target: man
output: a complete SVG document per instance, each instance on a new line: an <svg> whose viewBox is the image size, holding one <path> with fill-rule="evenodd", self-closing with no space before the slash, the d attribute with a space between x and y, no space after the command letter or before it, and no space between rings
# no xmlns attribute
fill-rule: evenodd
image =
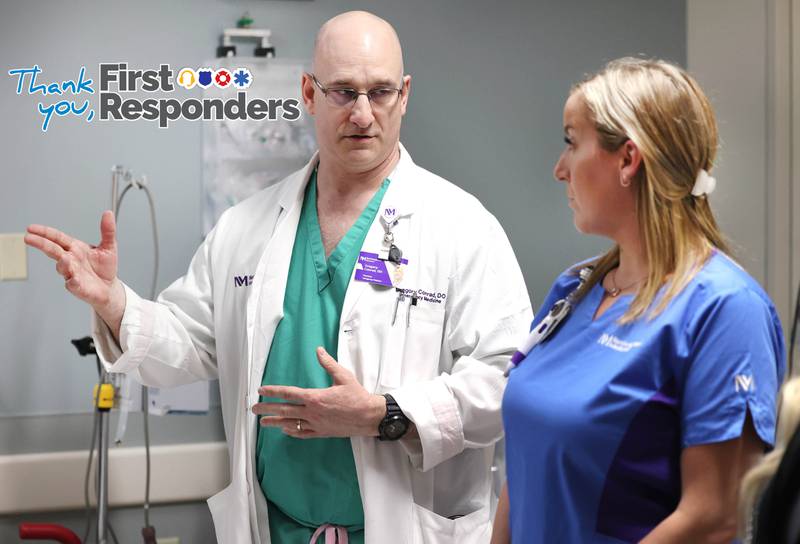
<svg viewBox="0 0 800 544"><path fill-rule="evenodd" d="M218 378L231 468L231 485L209 500L219 542L229 544L253 542L304 543L325 534L326 542L353 540L372 543L439 542L486 542L490 536L491 454L502 433L499 411L504 382L502 368L529 326L531 314L526 288L508 240L496 220L471 196L414 164L399 140L400 122L407 108L411 77L404 74L400 43L390 24L364 11L337 15L321 28L315 45L313 71L302 78L303 103L314 118L320 150L307 167L227 211L197 252L186 275L164 291L155 303L143 300L117 279L113 216L107 211L101 221L101 244L94 248L47 227L30 226L27 242L56 260L69 290L96 309L95 342L109 371L130 373L145 384L166 387L196 380ZM250 286L237 286L233 276L254 275Z"/></svg>

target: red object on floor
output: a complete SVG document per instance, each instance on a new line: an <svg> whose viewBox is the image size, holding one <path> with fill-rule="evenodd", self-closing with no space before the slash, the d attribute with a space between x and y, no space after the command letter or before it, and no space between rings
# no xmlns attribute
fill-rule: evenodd
<svg viewBox="0 0 800 544"><path fill-rule="evenodd" d="M50 540L66 544L81 544L81 540L74 532L67 528L60 525L52 524L23 523L19 525L19 535L22 540Z"/></svg>

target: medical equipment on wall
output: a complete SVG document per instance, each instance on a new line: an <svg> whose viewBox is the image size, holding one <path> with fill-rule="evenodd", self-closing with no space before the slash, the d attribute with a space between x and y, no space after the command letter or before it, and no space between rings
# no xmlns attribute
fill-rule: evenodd
<svg viewBox="0 0 800 544"><path fill-rule="evenodd" d="M217 57L231 57L236 55L237 50L236 46L232 43L234 38L243 39L252 39L260 41L259 46L254 49L253 57L275 57L275 47L270 43L271 34L271 30L265 29L252 28L253 20L246 12L237 22L237 28L229 28L224 30L222 36L222 43L217 49Z"/></svg>
<svg viewBox="0 0 800 544"><path fill-rule="evenodd" d="M277 182L306 164L316 150L316 141L311 118L303 111L298 119L289 121L279 117L273 120L229 120L207 121L203 123L203 235L207 234L216 223L222 212L260 190ZM208 61L208 65L231 69L246 68L252 73L252 84L247 90L248 94L268 99L296 99L301 105L300 83L307 66L304 62L270 58L241 58L234 57ZM227 99L236 96L237 90L231 87L219 89L212 85L204 91L203 98L218 98Z"/></svg>

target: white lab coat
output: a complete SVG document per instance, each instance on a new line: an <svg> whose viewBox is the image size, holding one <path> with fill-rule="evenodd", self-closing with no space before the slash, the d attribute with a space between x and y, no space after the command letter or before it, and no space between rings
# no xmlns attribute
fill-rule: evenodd
<svg viewBox="0 0 800 544"><path fill-rule="evenodd" d="M352 371L368 392L391 392L406 415L416 424L420 439L386 443L362 436L351 439L365 515L365 536L367 544L420 543L485 543L490 537L491 454L502 433L500 406L505 380L501 374L508 358L526 334L532 317L528 294L516 259L500 224L473 196L414 164L404 147L381 206L396 206L400 219L394 230L395 242L408 262L401 286L421 291L417 306L400 305L394 327L391 323L396 289L351 280L343 305L338 344L338 363ZM145 301L126 286L127 302L120 332L121 351L103 322L95 317L95 344L108 371L129 373L146 385L167 387L198 380L219 379L223 419L230 457L231 484L208 501L220 544L270 543L266 505L254 469L257 421L250 408L256 403L271 341L282 314L289 264L307 181L318 159L316 155L306 167L225 212L194 256L187 274L163 291L156 302ZM377 217L364 241L364 252L382 248L384 229Z"/></svg>

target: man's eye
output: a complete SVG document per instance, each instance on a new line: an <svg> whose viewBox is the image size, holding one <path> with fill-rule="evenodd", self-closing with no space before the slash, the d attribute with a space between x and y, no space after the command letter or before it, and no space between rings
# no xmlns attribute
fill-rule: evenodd
<svg viewBox="0 0 800 544"><path fill-rule="evenodd" d="M384 88L379 88L377 89L372 89L369 93L373 98L378 99L385 98L396 92L392 89Z"/></svg>
<svg viewBox="0 0 800 544"><path fill-rule="evenodd" d="M347 99L352 99L356 94L355 90L349 89L331 89L329 92L334 95L338 98Z"/></svg>

